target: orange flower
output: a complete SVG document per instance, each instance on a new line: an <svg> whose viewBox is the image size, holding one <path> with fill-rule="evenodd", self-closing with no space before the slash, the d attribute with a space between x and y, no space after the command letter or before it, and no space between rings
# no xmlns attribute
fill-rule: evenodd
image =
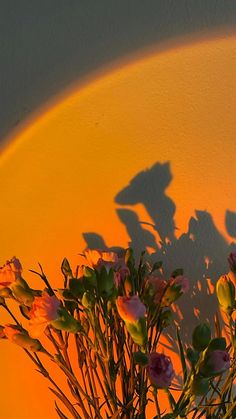
<svg viewBox="0 0 236 419"><path fill-rule="evenodd" d="M56 296L49 296L46 292L40 297L35 297L32 307L29 313L30 318L29 325L29 332L30 336L34 338L39 337L43 333L45 329L51 322L56 320L60 317L58 313L58 310L60 306L60 300L57 299Z"/></svg>
<svg viewBox="0 0 236 419"><path fill-rule="evenodd" d="M22 269L22 267L20 261L15 257L14 256L11 260L6 262L6 264L1 267L0 268L0 289L7 287L13 283L16 279L21 277Z"/></svg>

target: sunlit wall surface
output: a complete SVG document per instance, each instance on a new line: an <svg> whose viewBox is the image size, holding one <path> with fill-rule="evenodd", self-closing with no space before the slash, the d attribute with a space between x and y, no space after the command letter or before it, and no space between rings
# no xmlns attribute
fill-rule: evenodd
<svg viewBox="0 0 236 419"><path fill-rule="evenodd" d="M27 273L28 269L37 267L37 261L41 262L54 285L58 285L61 277L59 269L62 258L66 256L76 265L78 255L92 240L107 246L126 246L136 238L130 236L132 227L127 219L127 213L133 223L140 226L139 221L150 223L141 225L145 232L139 233L147 238L147 251L154 252L160 238L155 228L151 209L141 195L132 200L126 199L124 190L140 172L150 170L158 161L161 166L168 161L169 180L162 188L162 194L172 206L175 227L174 234L175 240L188 231L191 217L205 217L196 234L201 236L198 243L214 241L215 235L225 247L234 239L236 230L234 222L236 178L235 173L236 144L235 140L236 82L236 39L233 35L206 41L196 42L162 52L146 55L103 75L84 86L76 87L70 94L43 113L17 134L1 156L0 173L1 204L0 208L1 262L14 255L18 256L24 265L25 275L33 285L39 283L32 274ZM1 385L1 417L10 419L49 418L55 417L52 400L47 391L44 379L38 375L21 351L3 340L0 346ZM121 210L127 210L125 219ZM210 256L205 254L207 264Z"/></svg>

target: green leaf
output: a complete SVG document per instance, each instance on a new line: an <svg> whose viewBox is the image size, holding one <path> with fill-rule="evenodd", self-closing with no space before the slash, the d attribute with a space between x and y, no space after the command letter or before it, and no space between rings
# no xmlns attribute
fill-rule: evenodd
<svg viewBox="0 0 236 419"><path fill-rule="evenodd" d="M177 326L177 338L179 349L181 362L183 374L184 383L186 382L187 378L187 369L185 359L183 347L179 332L179 328Z"/></svg>

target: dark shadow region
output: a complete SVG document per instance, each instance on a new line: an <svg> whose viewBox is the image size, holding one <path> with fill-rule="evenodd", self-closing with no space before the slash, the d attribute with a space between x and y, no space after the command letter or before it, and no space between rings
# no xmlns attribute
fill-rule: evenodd
<svg viewBox="0 0 236 419"><path fill-rule="evenodd" d="M192 331L198 322L208 320L213 324L213 317L217 308L216 297L212 291L212 287L220 276L228 271L227 257L231 251L236 251L236 246L235 242L228 243L215 224L212 216L208 211L196 210L194 215L189 219L187 231L180 235L176 236L175 214L176 206L172 199L166 194L166 190L173 178L169 162L163 163L157 162L151 167L137 174L115 197L115 201L119 206L117 213L120 220L124 225L130 238L129 244L135 251L137 259L143 250L146 250L147 257L154 261L163 260L163 277L168 279L175 268L183 268L185 275L189 278L191 286L188 295L184 295L177 306L177 315L178 321L181 325L182 335L190 343ZM94 233L84 233L83 237L90 248L100 248L110 250L102 237ZM236 225L236 214L228 209L225 215L226 230L231 237L235 239ZM141 203L145 208L152 222L141 221L137 213L129 208ZM176 347L176 341L174 327L169 329L168 336L171 346ZM120 250L117 246L111 250ZM145 225L149 223L149 228Z"/></svg>

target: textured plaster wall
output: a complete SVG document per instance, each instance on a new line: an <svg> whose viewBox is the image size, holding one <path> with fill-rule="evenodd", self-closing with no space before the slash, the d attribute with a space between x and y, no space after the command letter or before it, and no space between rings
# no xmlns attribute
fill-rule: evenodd
<svg viewBox="0 0 236 419"><path fill-rule="evenodd" d="M175 39L182 35L189 35L200 32L206 36L212 31L227 30L235 27L236 17L236 2L232 0L128 0L31 0L0 0L0 138L2 142L8 133L39 107L73 83L95 71L101 67L133 52L151 45L161 44L168 39Z"/></svg>

